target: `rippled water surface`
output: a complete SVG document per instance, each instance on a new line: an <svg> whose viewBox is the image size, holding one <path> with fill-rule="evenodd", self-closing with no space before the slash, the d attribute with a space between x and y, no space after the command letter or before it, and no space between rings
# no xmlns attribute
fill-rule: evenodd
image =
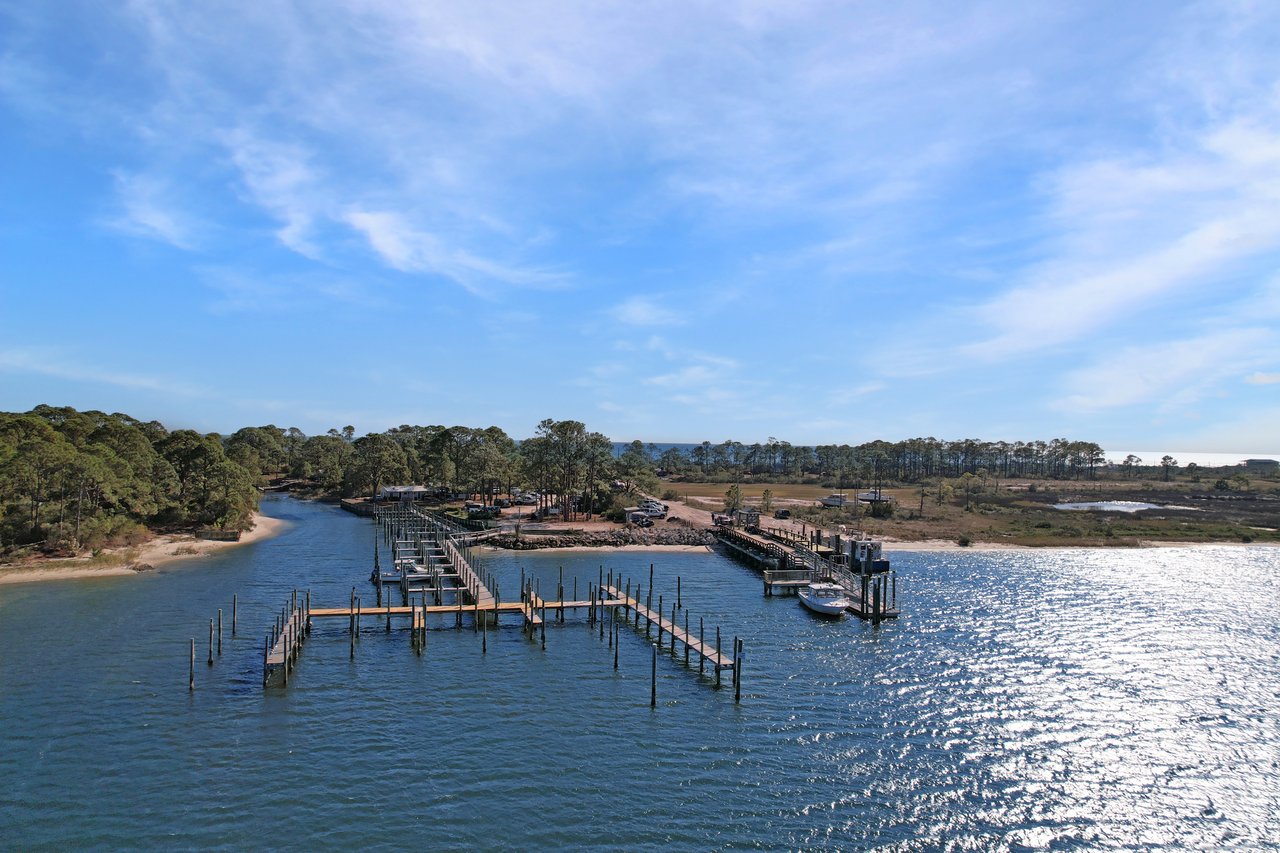
<svg viewBox="0 0 1280 853"><path fill-rule="evenodd" d="M758 574L718 554L494 554L484 560L511 598L523 566L551 590L560 567L585 590L601 566L646 581L651 560L667 602L679 577L691 620L746 639L743 703L665 652L658 659L659 708L649 709L650 646L637 631L623 633L617 673L608 646L579 619L549 626L545 652L510 623L489 634L487 655L474 631L436 624L423 657L413 654L407 632L366 621L353 661L343 620L317 624L288 690L262 691L261 638L291 588L311 588L316 606L345 604L354 583L365 598L374 537L371 523L325 506L272 497L263 508L294 523L284 535L200 562L138 577L0 587L0 846L25 849L78 847L329 848L869 849L1259 848L1280 844L1280 628L1277 549L1233 548L895 555L903 619L874 628L854 620L818 621L790 598L764 598ZM239 635L206 667L208 620L222 606L229 630L231 593L239 594ZM188 640L198 638L197 690L187 692Z"/></svg>

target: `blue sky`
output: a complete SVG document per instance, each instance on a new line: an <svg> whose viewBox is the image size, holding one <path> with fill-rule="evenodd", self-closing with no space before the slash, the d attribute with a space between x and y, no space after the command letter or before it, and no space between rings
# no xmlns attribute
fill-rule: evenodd
<svg viewBox="0 0 1280 853"><path fill-rule="evenodd" d="M361 433L406 423L495 424L522 438L544 417L578 419L618 440L852 442L913 437L1094 440L1106 447L1158 447L1246 453L1280 446L1280 5L1269 3L401 3L134 3L0 2L0 296L0 409L21 410L41 402L118 411L211 431L269 422L314 433L352 423Z"/></svg>

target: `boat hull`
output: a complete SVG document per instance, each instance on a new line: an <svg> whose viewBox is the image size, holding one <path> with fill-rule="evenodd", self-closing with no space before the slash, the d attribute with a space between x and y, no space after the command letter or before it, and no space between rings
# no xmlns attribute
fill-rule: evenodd
<svg viewBox="0 0 1280 853"><path fill-rule="evenodd" d="M839 617L843 615L849 603L843 596L835 597L828 595L822 595L809 588L799 590L800 603L807 609L817 614L829 617Z"/></svg>

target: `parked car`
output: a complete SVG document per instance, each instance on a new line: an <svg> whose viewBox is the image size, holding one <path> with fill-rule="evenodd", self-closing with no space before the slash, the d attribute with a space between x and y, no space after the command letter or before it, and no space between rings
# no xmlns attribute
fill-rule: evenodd
<svg viewBox="0 0 1280 853"><path fill-rule="evenodd" d="M789 519L791 514L789 509L779 509L774 511L773 516L776 519Z"/></svg>
<svg viewBox="0 0 1280 853"><path fill-rule="evenodd" d="M516 503L523 506L533 506L537 505L538 501L537 495L532 493L522 495L516 499Z"/></svg>

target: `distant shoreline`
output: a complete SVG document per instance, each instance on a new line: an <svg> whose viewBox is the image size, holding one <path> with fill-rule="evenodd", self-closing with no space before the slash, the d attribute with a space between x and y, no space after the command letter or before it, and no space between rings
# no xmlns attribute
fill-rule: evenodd
<svg viewBox="0 0 1280 853"><path fill-rule="evenodd" d="M169 565L186 562L231 548L271 538L279 534L290 525L287 521L254 513L252 528L235 541L218 541L201 539L189 534L167 534L158 536L139 546L129 546L105 550L101 556L58 559L39 558L0 567L0 585L88 578L99 578L135 575Z"/></svg>

